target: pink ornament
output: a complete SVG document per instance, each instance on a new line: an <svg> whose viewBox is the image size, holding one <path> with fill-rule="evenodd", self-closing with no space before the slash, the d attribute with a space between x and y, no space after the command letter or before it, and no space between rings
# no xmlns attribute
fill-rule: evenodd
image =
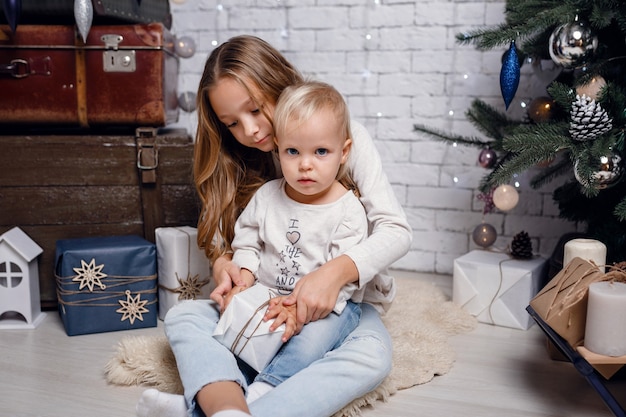
<svg viewBox="0 0 626 417"><path fill-rule="evenodd" d="M493 149L489 148L484 148L480 153L478 158L478 162L481 167L486 168L491 168L496 165L497 159L497 154Z"/></svg>

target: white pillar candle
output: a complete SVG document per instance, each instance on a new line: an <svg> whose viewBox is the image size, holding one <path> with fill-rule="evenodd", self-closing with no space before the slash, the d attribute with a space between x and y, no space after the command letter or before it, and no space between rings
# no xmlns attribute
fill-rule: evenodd
<svg viewBox="0 0 626 417"><path fill-rule="evenodd" d="M621 356L626 355L626 283L602 281L590 284L589 288L584 344L589 351L602 355L611 356Z"/></svg>
<svg viewBox="0 0 626 417"><path fill-rule="evenodd" d="M605 269L607 248L602 242L593 239L577 238L569 241L565 244L564 251L563 267L567 266L570 261L576 257L580 258L587 261L593 261L604 273Z"/></svg>

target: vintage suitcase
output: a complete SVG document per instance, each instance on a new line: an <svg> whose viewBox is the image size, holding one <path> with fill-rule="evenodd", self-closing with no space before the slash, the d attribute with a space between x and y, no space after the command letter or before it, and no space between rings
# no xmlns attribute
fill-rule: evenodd
<svg viewBox="0 0 626 417"><path fill-rule="evenodd" d="M174 54L174 37L162 24L93 26L84 45L74 26L50 26L28 25L20 26L14 34L7 25L0 27L0 124L24 126L43 125L92 127L107 126L144 126L161 127L178 120L177 84L178 72L178 59Z"/></svg>
<svg viewBox="0 0 626 417"><path fill-rule="evenodd" d="M112 24L155 23L162 23L169 29L172 24L172 18L169 0L91 0L93 8L93 25ZM71 25L75 23L74 10L74 0L21 0L21 9L16 16L18 25L29 24L67 24ZM0 3L0 23L9 23L5 10L6 1Z"/></svg>
<svg viewBox="0 0 626 417"><path fill-rule="evenodd" d="M17 225L45 250L38 259L42 306L47 309L56 305L54 270L55 242L60 239L123 235L139 235L154 243L155 228L167 226L197 226L199 205L192 179L193 141L185 130L162 130L139 128L135 134L105 135L24 135L0 136L0 234Z"/></svg>

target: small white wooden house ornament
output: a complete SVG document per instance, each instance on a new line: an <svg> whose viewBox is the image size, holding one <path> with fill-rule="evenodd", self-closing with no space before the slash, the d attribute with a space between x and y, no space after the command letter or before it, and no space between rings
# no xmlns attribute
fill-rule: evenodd
<svg viewBox="0 0 626 417"><path fill-rule="evenodd" d="M34 329L45 319L45 313L41 312L40 301L38 266L37 258L44 250L17 226L0 235L0 329Z"/></svg>

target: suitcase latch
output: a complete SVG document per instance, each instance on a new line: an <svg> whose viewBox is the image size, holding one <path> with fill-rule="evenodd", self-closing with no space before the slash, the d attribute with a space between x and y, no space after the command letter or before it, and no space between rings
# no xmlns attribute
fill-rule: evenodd
<svg viewBox="0 0 626 417"><path fill-rule="evenodd" d="M136 65L135 50L120 50L119 45L123 39L122 35L112 34L102 35L101 39L104 43L106 49L103 53L103 68L104 72L136 72Z"/></svg>

